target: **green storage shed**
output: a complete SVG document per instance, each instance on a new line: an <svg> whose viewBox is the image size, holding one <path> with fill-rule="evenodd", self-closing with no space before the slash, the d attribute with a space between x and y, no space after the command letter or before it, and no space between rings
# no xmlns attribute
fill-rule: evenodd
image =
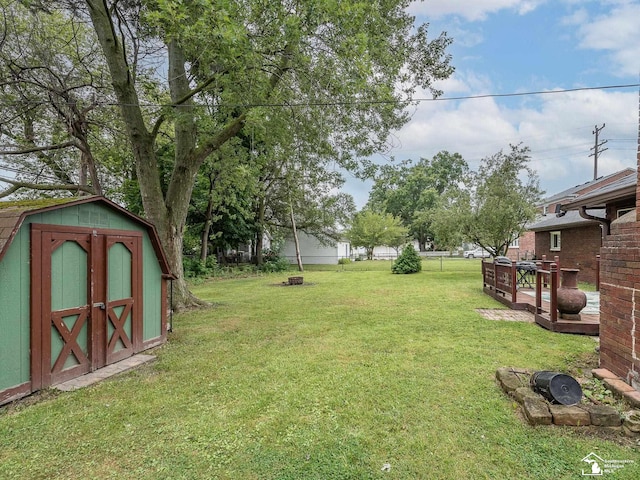
<svg viewBox="0 0 640 480"><path fill-rule="evenodd" d="M168 306L167 283L172 277L154 226L105 198L96 196L77 199L0 202L0 405L34 392L95 370L166 342Z"/></svg>

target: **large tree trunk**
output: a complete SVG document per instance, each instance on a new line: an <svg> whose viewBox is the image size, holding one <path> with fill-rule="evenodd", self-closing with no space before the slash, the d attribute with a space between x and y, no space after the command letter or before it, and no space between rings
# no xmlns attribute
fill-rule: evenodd
<svg viewBox="0 0 640 480"><path fill-rule="evenodd" d="M141 197L146 214L151 221L155 223L159 231L167 229L166 221L168 217L163 197L154 145L153 135L146 128L130 67L126 59L126 53L116 34L116 28L103 0L86 0L93 25L103 51L111 76L112 83L121 111L136 163L136 173L139 181ZM165 222L156 222L163 218Z"/></svg>
<svg viewBox="0 0 640 480"><path fill-rule="evenodd" d="M189 293L183 273L182 256L183 233L196 174L207 157L240 132L246 120L247 111L239 112L214 135L202 137L196 144L196 127L192 97L210 83L206 80L201 87L191 88L185 66L186 62L184 53L175 39L167 42L169 89L174 110L175 162L165 197L161 188L160 173L154 146L158 127L149 132L146 126L136 90L135 79L132 69L127 60L127 53L121 39L119 25L114 24L107 0L85 0L89 8L90 17L106 60L133 152L142 201L146 216L156 226L168 260L169 266L177 277L174 287L173 308L178 309L201 303ZM284 50L279 66L270 78L270 88L274 90L288 66L291 49L288 45ZM261 250L257 260L261 262ZM115 2L111 2L112 7L117 7Z"/></svg>
<svg viewBox="0 0 640 480"><path fill-rule="evenodd" d="M173 193L179 184L187 187L182 195L173 194L177 199L176 204L165 203L160 181L160 177L154 145L154 138L147 128L142 113L131 70L127 62L125 49L116 34L116 29L103 0L86 0L93 25L106 59L110 71L113 87L118 100L136 164L136 170L143 206L147 217L156 227L170 267L177 279L174 283L172 308L179 310L197 303L189 291L183 274L182 255L182 230L184 226L191 190L184 174L172 184Z"/></svg>

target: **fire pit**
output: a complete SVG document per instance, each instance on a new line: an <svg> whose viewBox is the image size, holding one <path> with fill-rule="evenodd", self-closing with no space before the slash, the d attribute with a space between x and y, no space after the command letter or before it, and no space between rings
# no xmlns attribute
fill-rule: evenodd
<svg viewBox="0 0 640 480"><path fill-rule="evenodd" d="M303 283L303 277L301 276L295 276L293 277L289 277L288 280L288 284L291 285L302 285Z"/></svg>

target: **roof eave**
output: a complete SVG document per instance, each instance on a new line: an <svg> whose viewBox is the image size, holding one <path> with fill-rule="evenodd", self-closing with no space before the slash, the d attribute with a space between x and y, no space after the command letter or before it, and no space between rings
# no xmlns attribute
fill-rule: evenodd
<svg viewBox="0 0 640 480"><path fill-rule="evenodd" d="M588 227L594 225L598 225L598 222L594 220L584 220L581 223L580 221L563 224L548 225L537 227L530 228L529 230L535 232L550 231L561 230L571 228L581 228Z"/></svg>
<svg viewBox="0 0 640 480"><path fill-rule="evenodd" d="M581 199L579 197L573 201L562 205L562 211L579 210L584 207L588 209L601 208L606 208L606 204L616 201L634 198L636 197L636 184L617 190L594 196Z"/></svg>

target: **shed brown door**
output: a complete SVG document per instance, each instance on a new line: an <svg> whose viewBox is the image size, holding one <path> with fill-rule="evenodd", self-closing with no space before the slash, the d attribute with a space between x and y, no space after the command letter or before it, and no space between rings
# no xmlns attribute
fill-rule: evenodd
<svg viewBox="0 0 640 480"><path fill-rule="evenodd" d="M106 235L105 239L106 251L106 276L105 280L106 316L106 363L109 364L127 357L140 350L142 339L142 325L140 313L141 302L135 300L140 298L142 271L142 266L140 261L141 237L136 237L121 235Z"/></svg>
<svg viewBox="0 0 640 480"><path fill-rule="evenodd" d="M125 234L82 228L32 224L32 390L63 382L134 354L142 341L140 288L141 278L141 237L135 233Z"/></svg>

